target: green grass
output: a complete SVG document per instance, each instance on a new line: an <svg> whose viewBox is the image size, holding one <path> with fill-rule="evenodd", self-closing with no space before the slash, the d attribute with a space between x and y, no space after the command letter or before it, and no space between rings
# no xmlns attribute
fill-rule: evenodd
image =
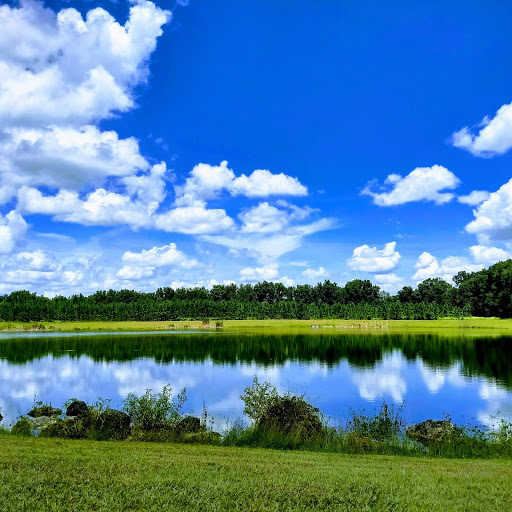
<svg viewBox="0 0 512 512"><path fill-rule="evenodd" d="M0 436L0 511L159 511L293 511L305 510L390 511L498 511L512 510L512 460L451 460L371 455L349 455L172 444L51 440L38 438L22 438L10 436Z"/></svg>
<svg viewBox="0 0 512 512"><path fill-rule="evenodd" d="M461 334L503 334L512 333L512 319L484 318L471 317L462 319L448 318L433 320L339 320L332 319L310 320L224 320L221 331L282 333L289 332L318 334L323 333L365 332L412 333L440 333L448 335ZM206 325L199 321L155 321L139 322L135 321L119 322L98 321L96 322L44 322L38 323L0 322L0 330L9 331L56 331L60 332L101 331L123 332L178 330L215 330L215 320ZM319 329L311 329L312 324L319 325Z"/></svg>

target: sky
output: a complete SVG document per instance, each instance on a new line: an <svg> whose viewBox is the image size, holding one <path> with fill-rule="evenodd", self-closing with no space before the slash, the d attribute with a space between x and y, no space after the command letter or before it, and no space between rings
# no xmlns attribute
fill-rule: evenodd
<svg viewBox="0 0 512 512"><path fill-rule="evenodd" d="M329 280L342 284L354 278L369 279L391 293L436 276L450 281L459 270L476 271L512 256L512 33L509 29L512 7L505 2L343 2L194 0L152 1L51 1L1 2L0 13L0 294L23 288L49 296L127 288L150 292L161 286L211 286L224 283L284 282L285 286Z"/></svg>

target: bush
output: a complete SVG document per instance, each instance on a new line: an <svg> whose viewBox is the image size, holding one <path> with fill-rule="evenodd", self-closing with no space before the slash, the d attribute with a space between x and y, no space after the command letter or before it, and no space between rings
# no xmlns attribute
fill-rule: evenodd
<svg viewBox="0 0 512 512"><path fill-rule="evenodd" d="M130 434L130 417L124 412L109 408L108 408L95 417L90 429L88 437L92 439L104 441L109 440L123 440L128 438Z"/></svg>
<svg viewBox="0 0 512 512"><path fill-rule="evenodd" d="M33 408L27 415L33 418L38 418L44 416L59 416L62 414L62 410L57 408L53 408L50 404L45 404L42 402L36 402Z"/></svg>
<svg viewBox="0 0 512 512"><path fill-rule="evenodd" d="M28 419L24 417L23 417L15 423L10 432L14 435L27 436L31 436L32 432L31 425Z"/></svg>
<svg viewBox="0 0 512 512"><path fill-rule="evenodd" d="M392 406L388 406L384 400L376 416L368 416L363 413L359 414L352 412L352 417L347 424L347 431L359 434L360 436L369 438L378 441L390 441L401 437L405 425L401 415L403 404L397 409Z"/></svg>
<svg viewBox="0 0 512 512"><path fill-rule="evenodd" d="M272 384L265 382L260 384L257 377L255 375L252 385L244 389L244 394L240 396L245 405L244 414L256 421L260 419L265 409L277 402L280 398L276 388Z"/></svg>
<svg viewBox="0 0 512 512"><path fill-rule="evenodd" d="M320 436L323 430L323 426L318 414L319 410L308 403L301 397L292 397L287 396L280 397L271 404L265 408L257 423L258 428L268 432L274 432L284 435L288 435L292 434L300 438L309 439Z"/></svg>
<svg viewBox="0 0 512 512"><path fill-rule="evenodd" d="M59 438L78 439L84 439L88 437L88 429L84 421L80 419L66 419L64 420L60 420L55 423L49 425L40 431L39 436L51 438L55 437Z"/></svg>
<svg viewBox="0 0 512 512"><path fill-rule="evenodd" d="M163 388L162 393L153 394L150 389L146 390L145 394L140 397L132 393L128 395L124 402L123 411L127 413L134 428L139 430L148 431L158 430L170 426L174 426L180 421L180 411L186 401L186 389L184 388L174 400L172 393L172 388L168 385Z"/></svg>

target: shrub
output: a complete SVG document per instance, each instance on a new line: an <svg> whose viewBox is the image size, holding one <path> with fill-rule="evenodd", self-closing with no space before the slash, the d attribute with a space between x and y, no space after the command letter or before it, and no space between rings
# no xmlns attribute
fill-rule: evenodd
<svg viewBox="0 0 512 512"><path fill-rule="evenodd" d="M300 438L311 438L320 436L323 430L323 426L318 414L319 410L308 403L301 397L294 397L287 396L280 397L264 409L257 423L257 427L268 432L275 432L284 435L288 435L293 434Z"/></svg>
<svg viewBox="0 0 512 512"><path fill-rule="evenodd" d="M32 409L27 415L33 418L38 418L44 416L59 416L62 414L62 410L57 408L53 408L50 404L46 404L40 401L35 403Z"/></svg>
<svg viewBox="0 0 512 512"><path fill-rule="evenodd" d="M165 385L161 393L152 393L150 389L146 390L145 394L140 397L132 393L128 395L124 402L123 411L127 413L134 428L146 431L158 430L170 426L174 426L180 421L180 411L186 401L186 389L184 388L174 400L172 393L172 389L169 385Z"/></svg>
<svg viewBox="0 0 512 512"><path fill-rule="evenodd" d="M399 438L402 434L405 425L401 415L403 404L396 410L393 406L389 407L384 400L376 416L368 416L363 413L359 414L352 412L352 417L347 424L347 430L365 437L379 441L388 441Z"/></svg>
<svg viewBox="0 0 512 512"><path fill-rule="evenodd" d="M69 419L61 420L49 425L40 431L39 436L53 438L51 437L74 439L84 439L88 437L88 429L84 421L80 419Z"/></svg>
<svg viewBox="0 0 512 512"><path fill-rule="evenodd" d="M14 425L11 430L11 433L14 435L27 436L32 436L31 425L29 421L26 417L21 417Z"/></svg>
<svg viewBox="0 0 512 512"><path fill-rule="evenodd" d="M252 385L244 389L244 394L240 396L245 405L244 414L256 421L260 419L265 409L274 404L280 399L280 397L275 386L267 382L259 383L258 379L255 375Z"/></svg>
<svg viewBox="0 0 512 512"><path fill-rule="evenodd" d="M128 438L130 434L130 417L124 412L109 408L103 411L95 418L90 428L88 437L97 440L123 440Z"/></svg>

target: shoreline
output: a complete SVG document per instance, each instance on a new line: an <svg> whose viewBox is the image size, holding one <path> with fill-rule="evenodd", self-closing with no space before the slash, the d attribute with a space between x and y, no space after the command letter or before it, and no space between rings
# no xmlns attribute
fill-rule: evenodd
<svg viewBox="0 0 512 512"><path fill-rule="evenodd" d="M53 332L57 333L102 332L131 332L190 331L277 334L341 334L349 332L361 332L377 334L419 334L423 333L452 335L475 334L512 335L512 319L470 317L465 319L446 318L434 320L350 320L328 319L298 320L227 320L219 321L211 320L207 323L200 321L117 321L29 322L0 322L0 332Z"/></svg>

